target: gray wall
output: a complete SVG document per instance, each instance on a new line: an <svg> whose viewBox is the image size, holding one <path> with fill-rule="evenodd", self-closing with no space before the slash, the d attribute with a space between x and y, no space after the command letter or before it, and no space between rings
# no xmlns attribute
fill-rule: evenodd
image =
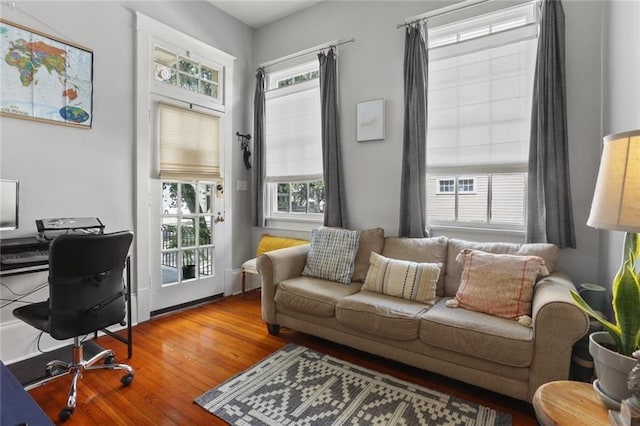
<svg viewBox="0 0 640 426"><path fill-rule="evenodd" d="M632 130L640 129L640 60L640 2L616 0L610 2L604 15L603 62L603 135ZM599 281L610 289L612 281L621 264L624 233L612 231L601 231L601 236Z"/></svg>
<svg viewBox="0 0 640 426"><path fill-rule="evenodd" d="M135 9L236 57L234 67L233 131L246 132L250 124L246 101L249 97L248 76L252 74L252 29L205 2L17 2L15 9L2 3L0 11L4 18L57 37L73 41L94 50L94 119L91 131L4 117L0 118L2 142L0 164L0 177L21 180L20 230L0 233L2 238L35 234L35 219L44 217L97 216L107 225L107 230L132 229L135 198L134 177L135 159L134 62L135 54ZM249 191L234 193L234 225L233 266L237 267L251 252L251 232L249 216ZM242 165L241 150L233 139L233 182L227 182L227 192L235 189L237 180L250 180L249 173Z"/></svg>
<svg viewBox="0 0 640 426"><path fill-rule="evenodd" d="M340 118L348 226L357 230L381 225L387 235L398 235L403 94L402 69L405 32L396 28L404 19L454 2L330 2L321 3L258 29L254 41L254 65L327 42L355 37L357 42L341 46L339 60ZM568 126L573 202L578 249L561 250L561 266L578 282L591 282L598 276L599 244L598 232L586 226L600 153L601 129L601 72L600 45L602 3L591 1L565 1L567 33ZM386 140L358 144L355 140L355 110L357 102L375 98L386 98ZM470 239L513 240L513 236L457 233L446 231L447 235Z"/></svg>
<svg viewBox="0 0 640 426"><path fill-rule="evenodd" d="M136 10L234 56L233 99L227 101L233 114L232 131L245 132L250 122L247 105L252 62L253 30L204 1L115 3L111 1L93 2L16 2L16 8L4 1L0 7L0 13L3 18L62 39L69 40L92 49L94 54L93 103L93 128L88 130L24 120L10 117L0 117L0 178L21 180L19 230L0 232L0 238L36 235L35 219L49 217L97 216L107 225L107 231L134 229L137 194L135 186L136 154L135 91L148 89L135 86L135 14ZM36 330L14 319L11 313L16 304L0 310L0 358L6 361L17 360L35 352ZM249 217L249 191L238 191L233 194L234 210L232 235L232 267L236 268L251 255L251 229ZM4 277L1 281L14 291L24 294L46 280L46 273ZM249 173L244 169L239 145L233 137L230 148L233 154L232 182L226 182L226 193L233 191L238 180L249 180ZM45 300L49 291L45 288L30 297L30 301ZM239 290L239 279L237 283L226 282L228 292ZM49 348L61 343L43 340L43 346ZM0 292L5 297L11 297L4 286ZM137 310L132 316L137 322ZM137 288L134 275L133 290Z"/></svg>

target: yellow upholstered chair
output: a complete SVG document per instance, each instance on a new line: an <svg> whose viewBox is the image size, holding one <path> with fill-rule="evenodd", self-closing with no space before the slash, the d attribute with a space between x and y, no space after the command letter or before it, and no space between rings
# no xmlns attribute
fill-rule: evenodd
<svg viewBox="0 0 640 426"><path fill-rule="evenodd" d="M242 297L244 297L246 282L246 273L258 275L256 264L257 262L257 257L266 252L299 245L308 244L308 240L274 236L265 233L261 238L258 245L255 258L250 259L243 263L241 267L242 273Z"/></svg>

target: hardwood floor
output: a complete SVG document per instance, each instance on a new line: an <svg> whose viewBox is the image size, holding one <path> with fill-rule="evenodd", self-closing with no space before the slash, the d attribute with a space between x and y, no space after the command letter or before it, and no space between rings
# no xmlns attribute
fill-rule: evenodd
<svg viewBox="0 0 640 426"><path fill-rule="evenodd" d="M98 337L97 343L115 350L117 361L127 363L135 369L135 378L130 387L122 387L120 383L121 373L112 371L89 372L79 381L77 409L66 425L112 425L116 424L157 425L225 424L194 403L193 399L211 388L259 361L289 342L301 344L344 360L511 414L515 425L537 425L531 405L424 371L287 329L283 329L278 337L269 335L261 318L259 291L247 292L246 299L235 296L148 321L133 328L134 351L132 359L126 360L126 346L107 336ZM50 418L57 422L58 413L65 404L70 380L66 377L29 392Z"/></svg>

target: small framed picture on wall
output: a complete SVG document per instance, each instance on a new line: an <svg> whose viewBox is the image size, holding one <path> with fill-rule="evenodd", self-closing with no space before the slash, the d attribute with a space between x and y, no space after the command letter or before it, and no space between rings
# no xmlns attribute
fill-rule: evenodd
<svg viewBox="0 0 640 426"><path fill-rule="evenodd" d="M385 110L384 99L374 99L357 103L357 107L356 118L357 116L356 141L361 142L379 140L383 140L385 137Z"/></svg>

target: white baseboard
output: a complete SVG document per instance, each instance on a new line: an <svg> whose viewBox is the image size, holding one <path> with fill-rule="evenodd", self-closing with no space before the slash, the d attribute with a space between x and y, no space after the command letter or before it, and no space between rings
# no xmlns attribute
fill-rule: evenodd
<svg viewBox="0 0 640 426"><path fill-rule="evenodd" d="M235 269L226 271L225 280L225 296L230 295L236 295L241 293L242 289L242 274L241 269ZM254 290L261 287L260 279L258 275L252 274L246 274L246 286L245 291Z"/></svg>

